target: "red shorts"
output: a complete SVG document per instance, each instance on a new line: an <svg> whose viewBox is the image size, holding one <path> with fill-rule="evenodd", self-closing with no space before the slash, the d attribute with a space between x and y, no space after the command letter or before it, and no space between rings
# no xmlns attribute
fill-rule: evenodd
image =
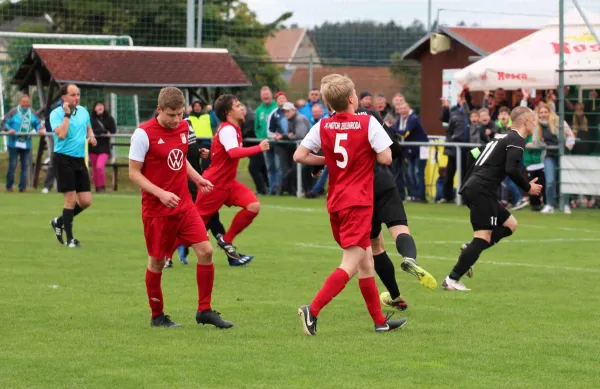
<svg viewBox="0 0 600 389"><path fill-rule="evenodd" d="M158 260L171 256L177 247L182 244L188 247L194 244L204 242L209 240L205 225L199 215L195 206L174 215L158 217L143 217L144 232L148 254L152 257Z"/></svg>
<svg viewBox="0 0 600 389"><path fill-rule="evenodd" d="M196 201L196 206L200 215L206 224L212 216L218 212L220 208L224 205L228 207L235 206L245 208L250 204L258 201L257 197L251 189L237 181L234 181L231 186L225 189L219 189L215 187L212 191L207 194L198 193Z"/></svg>
<svg viewBox="0 0 600 389"><path fill-rule="evenodd" d="M373 206L358 206L346 208L336 212L330 213L330 220L334 238L339 245L344 249L353 246L358 246L366 250L371 245L370 236L372 222Z"/></svg>

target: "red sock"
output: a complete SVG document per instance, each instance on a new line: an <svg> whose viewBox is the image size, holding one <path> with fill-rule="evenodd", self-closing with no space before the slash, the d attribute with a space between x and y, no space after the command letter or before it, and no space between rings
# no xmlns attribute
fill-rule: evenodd
<svg viewBox="0 0 600 389"><path fill-rule="evenodd" d="M359 279L359 287L363 296L369 312L373 320L376 325L383 325L386 320L385 316L383 315L379 299L379 295L375 281L374 277L365 278Z"/></svg>
<svg viewBox="0 0 600 389"><path fill-rule="evenodd" d="M152 311L152 318L154 318L162 314L163 314L163 306L164 308L163 298L161 286L161 279L162 273L156 273L152 272L148 269L146 269L145 281L149 302L150 307Z"/></svg>
<svg viewBox="0 0 600 389"><path fill-rule="evenodd" d="M237 213L233 219L231 225L229 229L223 237L224 241L232 243L235 237L239 234L252 223L253 219L259 214L254 212L253 212L243 209Z"/></svg>
<svg viewBox="0 0 600 389"><path fill-rule="evenodd" d="M208 265L198 264L197 263L196 276L198 288L198 311L202 311L211 309L211 300L214 281L214 275L215 271L214 266L212 263Z"/></svg>
<svg viewBox="0 0 600 389"><path fill-rule="evenodd" d="M321 309L343 290L350 278L347 272L340 268L338 268L328 276L324 284L315 297L310 306L310 311L313 316L317 317Z"/></svg>

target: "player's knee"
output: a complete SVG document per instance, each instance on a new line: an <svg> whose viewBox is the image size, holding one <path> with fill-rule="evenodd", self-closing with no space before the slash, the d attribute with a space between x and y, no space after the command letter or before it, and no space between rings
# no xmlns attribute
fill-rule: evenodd
<svg viewBox="0 0 600 389"><path fill-rule="evenodd" d="M514 233L518 227L518 223L515 217L513 216L511 216L504 224L505 227L507 227Z"/></svg>
<svg viewBox="0 0 600 389"><path fill-rule="evenodd" d="M92 199L90 198L81 198L83 199L79 199L78 203L80 207L84 209L89 208L92 204Z"/></svg>
<svg viewBox="0 0 600 389"><path fill-rule="evenodd" d="M410 231L407 225L404 225L399 224L395 225L387 226L390 233L394 240L396 240L399 235L404 234L410 234Z"/></svg>
<svg viewBox="0 0 600 389"><path fill-rule="evenodd" d="M148 265L148 269L152 272L157 273L161 273L166 263L166 258L158 259L152 258L154 257L149 257Z"/></svg>
<svg viewBox="0 0 600 389"><path fill-rule="evenodd" d="M209 242L204 242L193 246L195 252L197 257L198 263L203 264L208 264L212 263L213 249Z"/></svg>
<svg viewBox="0 0 600 389"><path fill-rule="evenodd" d="M260 202L255 202L250 204L245 208L249 211L255 213L259 213L260 211Z"/></svg>

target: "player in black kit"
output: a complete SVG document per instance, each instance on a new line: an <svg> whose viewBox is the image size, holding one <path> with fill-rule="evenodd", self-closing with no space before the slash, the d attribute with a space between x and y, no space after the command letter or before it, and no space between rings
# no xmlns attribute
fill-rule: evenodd
<svg viewBox="0 0 600 389"><path fill-rule="evenodd" d="M531 195L539 195L542 189L541 185L536 184L537 178L528 183L523 177L521 164L527 136L532 135L536 122L535 112L526 107L517 107L511 111L512 129L506 134L498 135L482 149L473 149L472 153L476 159L469 170L465 183L459 191L470 210L470 219L475 236L471 242L464 246L457 263L441 285L446 290L470 291L459 279L477 262L482 251L496 244L502 239L511 235L517 229L517 220L499 202L497 196L502 181L508 176L523 190Z"/></svg>
<svg viewBox="0 0 600 389"><path fill-rule="evenodd" d="M393 263L386 252L381 225L385 224L395 242L398 252L403 258L401 268L406 272L415 276L424 287L434 289L437 285L436 280L426 271L416 263L417 253L417 248L408 228L408 223L402 200L391 171L389 167L376 163L374 178L374 208L372 220L371 241L373 253L375 270L387 290L381 294L380 299L383 305L405 311L407 304L400 293L395 274L395 269ZM376 118L386 131L394 143L390 146L393 158L398 158L402 156L402 148L394 133L383 121L379 113L359 107L355 114L367 114Z"/></svg>

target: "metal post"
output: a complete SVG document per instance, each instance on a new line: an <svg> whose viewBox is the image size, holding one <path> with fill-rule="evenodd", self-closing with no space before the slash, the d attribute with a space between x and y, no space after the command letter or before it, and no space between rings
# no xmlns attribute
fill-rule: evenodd
<svg viewBox="0 0 600 389"><path fill-rule="evenodd" d="M313 87L313 58L312 53L309 58L309 62L308 79L308 91L310 91Z"/></svg>
<svg viewBox="0 0 600 389"><path fill-rule="evenodd" d="M457 173L456 171L457 177L457 187L456 202L457 206L463 205L462 204L462 200L460 194L458 193L462 185L462 151L461 147L457 146L455 146L456 152L456 165Z"/></svg>
<svg viewBox="0 0 600 389"><path fill-rule="evenodd" d="M2 68L0 66L0 118L4 118L5 114L4 107L4 93ZM2 139L3 151L7 151L7 137L3 135Z"/></svg>
<svg viewBox="0 0 600 389"><path fill-rule="evenodd" d="M432 4L432 0L428 0L428 8L427 25L427 30L430 31L431 31L431 22Z"/></svg>
<svg viewBox="0 0 600 389"><path fill-rule="evenodd" d="M198 0L198 4L197 25L196 47L201 48L202 46L202 29L203 7L203 0Z"/></svg>
<svg viewBox="0 0 600 389"><path fill-rule="evenodd" d="M582 18L584 22L588 28L598 44L600 44L600 40L595 30L592 26L587 17L580 6L578 2L578 0L572 0L574 4ZM561 4L562 2L564 0L561 0ZM564 3L563 6L564 8Z"/></svg>
<svg viewBox="0 0 600 389"><path fill-rule="evenodd" d="M195 20L194 9L195 5L194 0L187 0L187 7L186 40L186 47L194 47L194 18Z"/></svg>
<svg viewBox="0 0 600 389"><path fill-rule="evenodd" d="M559 108L559 157L558 176L557 180L558 184L559 208L564 209L564 199L562 195L561 178L561 166L560 161L564 153L565 144L564 121L564 102L565 98L564 91L564 0L559 0L559 69L558 67L559 75L558 98Z"/></svg>

